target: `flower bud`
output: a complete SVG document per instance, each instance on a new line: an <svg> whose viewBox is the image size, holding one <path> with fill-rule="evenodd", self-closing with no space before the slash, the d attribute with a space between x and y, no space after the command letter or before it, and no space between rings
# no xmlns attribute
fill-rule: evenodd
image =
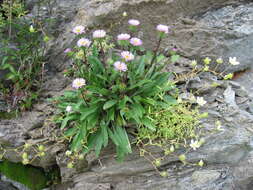
<svg viewBox="0 0 253 190"><path fill-rule="evenodd" d="M207 118L209 114L207 113L209 112L205 112L199 115L201 116L198 117L203 118Z"/></svg>
<svg viewBox="0 0 253 190"><path fill-rule="evenodd" d="M192 61L191 62L191 66L193 67L197 66L197 62L198 61L194 60Z"/></svg>
<svg viewBox="0 0 253 190"><path fill-rule="evenodd" d="M219 58L215 61L219 64L222 64L223 63L223 59L222 58Z"/></svg>
<svg viewBox="0 0 253 190"><path fill-rule="evenodd" d="M71 168L69 169L73 168L73 163L71 162L67 164L67 168Z"/></svg>
<svg viewBox="0 0 253 190"><path fill-rule="evenodd" d="M78 157L79 160L83 160L84 159L84 155L82 154L81 153Z"/></svg>
<svg viewBox="0 0 253 190"><path fill-rule="evenodd" d="M38 148L38 150L42 152L43 151L45 150L45 147L42 145L41 144Z"/></svg>
<svg viewBox="0 0 253 190"><path fill-rule="evenodd" d="M25 165L29 164L29 160L27 159L23 159L22 163Z"/></svg>
<svg viewBox="0 0 253 190"><path fill-rule="evenodd" d="M123 12L122 16L124 17L128 16L127 13L128 12Z"/></svg>
<svg viewBox="0 0 253 190"><path fill-rule="evenodd" d="M27 149L31 147L31 144L26 143L24 146L25 149Z"/></svg>
<svg viewBox="0 0 253 190"><path fill-rule="evenodd" d="M174 146L172 145L171 144L170 151L172 152L176 151L175 150Z"/></svg>
<svg viewBox="0 0 253 190"><path fill-rule="evenodd" d="M45 156L45 152L40 152L39 155L40 157L44 157Z"/></svg>
<svg viewBox="0 0 253 190"><path fill-rule="evenodd" d="M24 159L28 159L28 155L25 151L22 155L23 160Z"/></svg>
<svg viewBox="0 0 253 190"><path fill-rule="evenodd" d="M179 155L179 160L183 162L186 160L186 156L184 154L180 154L182 155Z"/></svg>
<svg viewBox="0 0 253 190"><path fill-rule="evenodd" d="M169 174L165 171L161 172L160 171L160 175L163 177L167 177L168 175Z"/></svg>
<svg viewBox="0 0 253 190"><path fill-rule="evenodd" d="M155 160L155 164L157 167L161 166L161 161L158 159Z"/></svg>
<svg viewBox="0 0 253 190"><path fill-rule="evenodd" d="M33 33L35 32L34 26L33 28L33 25L30 25L29 30L32 34Z"/></svg>
<svg viewBox="0 0 253 190"><path fill-rule="evenodd" d="M209 66L205 66L203 70L206 72L209 71Z"/></svg>
<svg viewBox="0 0 253 190"><path fill-rule="evenodd" d="M44 36L43 41L45 42L47 42L51 39L47 36Z"/></svg>
<svg viewBox="0 0 253 190"><path fill-rule="evenodd" d="M224 76L224 80L228 80L233 78L233 73L230 73Z"/></svg>
<svg viewBox="0 0 253 190"><path fill-rule="evenodd" d="M204 60L204 64L206 64L206 65L210 64L211 60L209 57L206 57Z"/></svg>
<svg viewBox="0 0 253 190"><path fill-rule="evenodd" d="M204 164L203 160L200 160L198 163L198 164L201 168Z"/></svg>

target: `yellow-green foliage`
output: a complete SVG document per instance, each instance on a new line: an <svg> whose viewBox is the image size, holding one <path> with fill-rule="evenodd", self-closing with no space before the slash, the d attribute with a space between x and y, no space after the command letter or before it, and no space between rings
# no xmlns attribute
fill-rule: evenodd
<svg viewBox="0 0 253 190"><path fill-rule="evenodd" d="M143 142L143 141L147 140L150 142L158 141L163 144L164 143L168 143L168 141L174 142L176 143L184 141L185 139L194 138L195 136L195 130L199 123L200 115L197 109L191 109L191 105L184 103L180 104L174 105L167 109L161 108L155 108L150 111L149 117L155 122L156 128L155 132L148 130L147 128L141 127L138 130L138 140Z"/></svg>

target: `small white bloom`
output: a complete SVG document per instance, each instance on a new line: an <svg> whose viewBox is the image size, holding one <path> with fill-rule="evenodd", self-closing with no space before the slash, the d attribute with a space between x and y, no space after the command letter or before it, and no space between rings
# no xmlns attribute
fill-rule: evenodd
<svg viewBox="0 0 253 190"><path fill-rule="evenodd" d="M192 147L194 151L195 150L197 149L201 146L201 142L200 144L199 141L196 140L195 142L192 138L190 145L191 149Z"/></svg>
<svg viewBox="0 0 253 190"><path fill-rule="evenodd" d="M201 106L205 105L207 102L208 101L205 101L203 97L197 97L196 101L198 105L199 104Z"/></svg>
<svg viewBox="0 0 253 190"><path fill-rule="evenodd" d="M169 31L169 27L165 25L160 24L158 25L157 25L156 29L160 32L166 33L166 35Z"/></svg>
<svg viewBox="0 0 253 190"><path fill-rule="evenodd" d="M73 153L69 150L67 150L65 153L66 156L69 156Z"/></svg>
<svg viewBox="0 0 253 190"><path fill-rule="evenodd" d="M135 19L131 19L127 22L131 25L133 26L137 26L141 23L137 20Z"/></svg>
<svg viewBox="0 0 253 190"><path fill-rule="evenodd" d="M124 51L122 52L121 53L121 57L126 61L132 61L134 59L134 55L130 52L128 51Z"/></svg>
<svg viewBox="0 0 253 190"><path fill-rule="evenodd" d="M93 32L93 38L104 38L106 36L106 32L103 30L97 30Z"/></svg>
<svg viewBox="0 0 253 190"><path fill-rule="evenodd" d="M223 127L222 129L222 124L219 120L215 122L216 128L218 131L224 131Z"/></svg>
<svg viewBox="0 0 253 190"><path fill-rule="evenodd" d="M79 47L89 47L91 43L91 41L90 40L85 38L82 38L78 40L77 45Z"/></svg>
<svg viewBox="0 0 253 190"><path fill-rule="evenodd" d="M67 106L66 108L66 112L71 112L72 111L72 107L71 106Z"/></svg>
<svg viewBox="0 0 253 190"><path fill-rule="evenodd" d="M134 46L141 46L142 44L142 40L141 40L138 38L134 38L136 37L130 39L130 43Z"/></svg>
<svg viewBox="0 0 253 190"><path fill-rule="evenodd" d="M73 28L72 32L76 34L83 34L85 31L85 27L83 26L77 26Z"/></svg>
<svg viewBox="0 0 253 190"><path fill-rule="evenodd" d="M196 97L192 94L189 95L189 99L191 102L195 102L196 101Z"/></svg>
<svg viewBox="0 0 253 190"><path fill-rule="evenodd" d="M193 67L197 66L197 61L196 60L192 60L191 63L192 68Z"/></svg>
<svg viewBox="0 0 253 190"><path fill-rule="evenodd" d="M182 98L180 97L178 97L177 102L178 104L179 102L179 104L183 102Z"/></svg>
<svg viewBox="0 0 253 190"><path fill-rule="evenodd" d="M86 82L85 79L81 78L79 78L75 79L72 83L72 87L76 89L78 89L84 86L85 84L86 86Z"/></svg>
<svg viewBox="0 0 253 190"><path fill-rule="evenodd" d="M123 12L122 16L125 17L127 16L127 12Z"/></svg>
<svg viewBox="0 0 253 190"><path fill-rule="evenodd" d="M117 40L129 40L131 36L128 34L120 34L117 36Z"/></svg>
<svg viewBox="0 0 253 190"><path fill-rule="evenodd" d="M229 63L232 65L239 65L240 64L239 60L238 62L236 57L231 58L233 57L229 57Z"/></svg>

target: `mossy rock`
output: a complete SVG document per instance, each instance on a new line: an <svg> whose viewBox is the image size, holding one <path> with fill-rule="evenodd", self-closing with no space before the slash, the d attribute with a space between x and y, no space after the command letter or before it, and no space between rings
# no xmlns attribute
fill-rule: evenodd
<svg viewBox="0 0 253 190"><path fill-rule="evenodd" d="M55 176L57 172L52 171L50 172L51 174L45 172L43 169L39 168L29 165L24 165L20 163L15 163L5 160L1 162L0 163L0 173L12 180L20 183L25 185L27 187L32 190L40 190L49 186L52 182L52 176L56 177Z"/></svg>

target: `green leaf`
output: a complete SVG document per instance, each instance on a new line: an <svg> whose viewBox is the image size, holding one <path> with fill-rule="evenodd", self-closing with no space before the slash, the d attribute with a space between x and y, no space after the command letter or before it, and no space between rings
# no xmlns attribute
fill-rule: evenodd
<svg viewBox="0 0 253 190"><path fill-rule="evenodd" d="M142 75L144 73L145 69L145 56L142 56L140 60L139 61L139 65L136 72L137 74Z"/></svg>
<svg viewBox="0 0 253 190"><path fill-rule="evenodd" d="M177 104L177 100L173 97L168 95L166 95L163 97L165 102L171 105L173 105Z"/></svg>
<svg viewBox="0 0 253 190"><path fill-rule="evenodd" d="M93 107L84 108L80 110L81 112L80 120L82 121L86 119L88 115L89 117L89 115L94 113L98 110L98 106L91 106Z"/></svg>
<svg viewBox="0 0 253 190"><path fill-rule="evenodd" d="M134 116L135 114L136 116L141 118L142 117L144 112L145 112L145 110L141 105L141 104L136 103L132 105L131 104L131 108L130 112L133 112Z"/></svg>
<svg viewBox="0 0 253 190"><path fill-rule="evenodd" d="M143 118L142 121L143 125L144 125L151 130L154 131L156 130L156 126L153 124L151 120L147 118Z"/></svg>
<svg viewBox="0 0 253 190"><path fill-rule="evenodd" d="M100 60L96 57L94 56L89 56L88 59L88 61L91 66L93 70L93 72L99 74L97 73L102 73L104 71L104 67Z"/></svg>
<svg viewBox="0 0 253 190"><path fill-rule="evenodd" d="M87 90L88 90L93 93L106 96L110 94L110 91L104 88L100 88L96 86L87 86Z"/></svg>
<svg viewBox="0 0 253 190"><path fill-rule="evenodd" d="M77 115L70 115L66 116L63 120L61 124L61 128L60 126L61 129L65 128L69 121L76 119L77 119Z"/></svg>
<svg viewBox="0 0 253 190"><path fill-rule="evenodd" d="M151 82L151 80L145 79L142 80L133 85L128 88L130 90L134 89L134 88L143 86L145 84Z"/></svg>
<svg viewBox="0 0 253 190"><path fill-rule="evenodd" d="M99 117L99 115L97 114L92 114L88 116L87 115L86 121L87 119L87 129L89 130L93 128L97 125Z"/></svg>
<svg viewBox="0 0 253 190"><path fill-rule="evenodd" d="M103 109L105 110L110 108L115 105L118 101L116 100L111 100L109 101L108 101L104 104Z"/></svg>
<svg viewBox="0 0 253 190"><path fill-rule="evenodd" d="M115 110L116 109L112 108L107 112L108 116L108 120L111 121L109 120L114 121L115 115L114 116L115 112Z"/></svg>
<svg viewBox="0 0 253 190"><path fill-rule="evenodd" d="M179 55L172 55L171 57L171 61L174 63L178 61L180 57Z"/></svg>
<svg viewBox="0 0 253 190"><path fill-rule="evenodd" d="M166 57L162 54L158 55L156 58L156 62L159 63L165 61Z"/></svg>
<svg viewBox="0 0 253 190"><path fill-rule="evenodd" d="M71 150L80 150L80 149L82 146L83 141L85 136L86 136L87 131L86 129L86 125L82 125L81 127L80 125L79 131L75 136L71 144Z"/></svg>
<svg viewBox="0 0 253 190"><path fill-rule="evenodd" d="M95 153L96 157L98 157L101 151L101 150L103 143L103 135L100 131L100 133L97 133L96 141L95 148Z"/></svg>
<svg viewBox="0 0 253 190"><path fill-rule="evenodd" d="M117 157L119 161L122 161L125 155L132 152L131 147L131 145L129 141L128 136L124 128L118 126L113 128L115 129L112 132L108 127L109 136L112 140L115 145L116 145Z"/></svg>
<svg viewBox="0 0 253 190"><path fill-rule="evenodd" d="M71 128L67 130L64 132L64 136L69 137L71 137L76 134L76 133L78 129L79 128L74 127L72 128Z"/></svg>
<svg viewBox="0 0 253 190"><path fill-rule="evenodd" d="M103 145L105 148L108 144L108 135L107 126L104 124L101 125L101 130L103 137Z"/></svg>
<svg viewBox="0 0 253 190"><path fill-rule="evenodd" d="M69 98L76 97L77 93L76 91L65 91L64 93L64 97Z"/></svg>
<svg viewBox="0 0 253 190"><path fill-rule="evenodd" d="M17 73L16 69L10 64L6 63L0 68L3 69L9 69L11 73L16 74L17 74Z"/></svg>

